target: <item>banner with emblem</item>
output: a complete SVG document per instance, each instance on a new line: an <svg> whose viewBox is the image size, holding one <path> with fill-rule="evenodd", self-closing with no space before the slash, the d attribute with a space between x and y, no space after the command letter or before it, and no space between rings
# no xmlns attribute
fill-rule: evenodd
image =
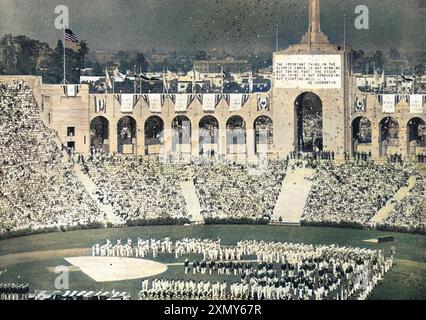
<svg viewBox="0 0 426 320"><path fill-rule="evenodd" d="M134 94L121 94L120 104L121 112L124 113L130 113L133 111L134 103Z"/></svg>
<svg viewBox="0 0 426 320"><path fill-rule="evenodd" d="M258 94L257 97L257 110L260 111L270 111L270 98L269 94Z"/></svg>
<svg viewBox="0 0 426 320"><path fill-rule="evenodd" d="M413 95L410 95L409 98L410 113L423 113L423 95L417 94Z"/></svg>
<svg viewBox="0 0 426 320"><path fill-rule="evenodd" d="M230 112L238 111L241 110L245 103L247 102L249 95L245 94L235 93L237 94L228 94L226 95L226 99L228 103Z"/></svg>
<svg viewBox="0 0 426 320"><path fill-rule="evenodd" d="M95 112L95 113L99 113L102 112L106 113L106 97L104 96L105 97L94 96Z"/></svg>
<svg viewBox="0 0 426 320"><path fill-rule="evenodd" d="M384 94L386 95L382 95L382 103L383 113L393 113L395 112L396 100L396 95L394 94Z"/></svg>
<svg viewBox="0 0 426 320"><path fill-rule="evenodd" d="M172 97L173 103L174 101L175 112L186 112L188 107L192 103L194 95L190 94L182 93L184 94L173 94Z"/></svg>
<svg viewBox="0 0 426 320"><path fill-rule="evenodd" d="M221 99L221 95L220 94L216 94L208 93L206 94L202 94L198 96L199 99L202 105L202 110L206 112L214 112L217 105Z"/></svg>
<svg viewBox="0 0 426 320"><path fill-rule="evenodd" d="M75 97L79 93L80 87L79 85L69 84L65 85L63 85L63 89L64 93L67 97Z"/></svg>
<svg viewBox="0 0 426 320"><path fill-rule="evenodd" d="M354 112L357 113L362 113L366 112L367 98L366 96L356 96L354 100Z"/></svg>
<svg viewBox="0 0 426 320"><path fill-rule="evenodd" d="M161 94L147 94L143 96L145 100L148 105L149 109L151 113L161 113L162 111L162 107L165 99L165 95Z"/></svg>

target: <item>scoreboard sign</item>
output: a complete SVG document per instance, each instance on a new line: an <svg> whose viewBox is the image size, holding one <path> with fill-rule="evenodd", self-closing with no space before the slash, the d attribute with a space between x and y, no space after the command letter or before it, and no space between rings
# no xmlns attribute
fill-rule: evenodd
<svg viewBox="0 0 426 320"><path fill-rule="evenodd" d="M274 87L278 88L295 89L340 89L342 84L342 59L340 55L276 55L274 61Z"/></svg>

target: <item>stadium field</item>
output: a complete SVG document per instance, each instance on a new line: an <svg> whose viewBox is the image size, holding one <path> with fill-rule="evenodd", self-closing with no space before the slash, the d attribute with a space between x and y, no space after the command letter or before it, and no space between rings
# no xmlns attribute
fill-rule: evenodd
<svg viewBox="0 0 426 320"><path fill-rule="evenodd" d="M0 282L30 283L33 289L54 289L54 281L57 276L54 272L55 267L62 265L71 266L64 258L76 256L89 256L91 252L91 245L97 242L104 242L107 238L114 242L118 239L125 241L130 237L134 242L139 237L145 239L169 237L173 240L189 237L198 238L221 239L224 245L231 245L242 239L320 244L332 244L371 248L377 248L376 244L363 241L387 235L393 236L395 240L396 255L395 265L371 295L370 299L426 299L426 249L426 236L409 234L363 230L315 227L249 225L202 225L200 226L154 226L127 228L85 230L59 233L42 234L9 239L0 241ZM71 290L111 290L128 291L135 299L141 287L141 279L106 282L97 282L77 268L70 268L69 282ZM153 260L167 265L167 271L154 277L216 281L225 279L221 276L213 276L185 274L181 263L184 257L177 261L173 255L161 254L156 258L144 257L149 260ZM228 276L225 280L232 282L233 278ZM383 245L383 249L389 249L390 245Z"/></svg>

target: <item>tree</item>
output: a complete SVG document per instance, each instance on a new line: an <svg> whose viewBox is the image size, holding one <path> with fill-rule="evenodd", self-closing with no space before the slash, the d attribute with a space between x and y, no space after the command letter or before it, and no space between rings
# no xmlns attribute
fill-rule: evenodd
<svg viewBox="0 0 426 320"><path fill-rule="evenodd" d="M423 64L419 64L414 67L414 73L417 77L421 77L425 75L425 66Z"/></svg>
<svg viewBox="0 0 426 320"><path fill-rule="evenodd" d="M401 56L398 50L394 48L391 48L390 51L389 55L390 59L394 60L398 60L401 59Z"/></svg>
<svg viewBox="0 0 426 320"><path fill-rule="evenodd" d="M208 60L210 58L207 53L203 50L198 50L194 58L194 60Z"/></svg>
<svg viewBox="0 0 426 320"><path fill-rule="evenodd" d="M372 58L373 62L374 62L375 66L374 65L375 69L379 72L382 72L384 69L385 61L383 53L379 50L377 50L374 54Z"/></svg>
<svg viewBox="0 0 426 320"><path fill-rule="evenodd" d="M51 53L48 58L45 62L45 69L43 73L42 72L43 78L43 82L53 84L60 83L63 78L63 42L60 40L58 40L56 47Z"/></svg>

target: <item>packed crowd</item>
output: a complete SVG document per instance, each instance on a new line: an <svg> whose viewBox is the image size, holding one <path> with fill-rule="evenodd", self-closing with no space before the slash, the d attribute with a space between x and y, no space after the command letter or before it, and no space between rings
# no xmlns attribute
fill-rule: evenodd
<svg viewBox="0 0 426 320"><path fill-rule="evenodd" d="M187 218L186 204L181 189L181 181L192 180L201 204L202 213L205 218L248 218L259 219L265 216L272 216L274 208L286 170L286 162L280 161L271 161L262 169L245 164L194 163L190 165L178 164L165 164L154 158L130 157L115 155L108 156L96 150L86 162L87 172L98 187L97 195L100 202L112 205L116 214L125 219L147 219L160 217Z"/></svg>
<svg viewBox="0 0 426 320"><path fill-rule="evenodd" d="M159 278L151 280L143 279L139 299L213 299L276 300L325 300L366 299L377 284L393 266L393 253L385 258L381 251L350 247L341 247L334 245L318 245L245 240L238 242L236 246L222 246L220 239L185 239L174 242L167 238L160 240L153 239L144 241L138 238L138 246L145 244L150 252L156 257L156 248L162 253L175 254L176 260L187 254L201 258L191 263L187 257L183 264L185 274L202 274L204 279L196 281L187 277L186 280ZM131 246L131 238L126 244ZM215 280L208 277L215 275ZM216 277L221 276L221 281Z"/></svg>
<svg viewBox="0 0 426 320"><path fill-rule="evenodd" d="M116 155L106 156L108 155L95 153L86 161L88 173L98 187L98 198L101 203L112 205L115 214L121 217L125 220L132 219L154 219L159 217L186 218L188 214L186 210L185 201L182 194L180 184L182 171L175 166L171 165L161 165L159 161L155 159L136 157L128 157Z"/></svg>
<svg viewBox="0 0 426 320"><path fill-rule="evenodd" d="M273 213L274 208L285 175L286 167L286 162L280 161L270 161L264 171L246 164L216 164L209 166L196 166L194 172L194 182L204 216L208 218L249 218L258 219L264 217L271 217Z"/></svg>
<svg viewBox="0 0 426 320"><path fill-rule="evenodd" d="M420 233L426 233L426 178L423 174L416 177L416 182L414 186L402 200L395 205L390 215L379 224L377 227L389 230Z"/></svg>
<svg viewBox="0 0 426 320"><path fill-rule="evenodd" d="M65 158L60 149L54 133L45 126L38 112L38 107L31 90L21 81L10 85L0 84L0 181L2 182L0 190L0 233L20 229L33 229L84 225L102 219L98 209L82 186L74 173L72 164Z"/></svg>
<svg viewBox="0 0 426 320"><path fill-rule="evenodd" d="M313 184L305 206L302 219L306 223L329 224L355 223L362 226L367 224L370 220L394 195L401 187L406 185L411 171L398 164L382 164L369 161L361 162L347 162L339 164L330 162L321 162L317 168L313 180Z"/></svg>
<svg viewBox="0 0 426 320"><path fill-rule="evenodd" d="M163 218L185 219L189 218L181 188L181 181L193 180L204 218L223 219L259 219L272 216L289 161L293 159L307 160L316 171L311 191L304 210L303 221L307 223L355 223L364 226L374 215L395 193L400 187L405 185L410 174L400 157L392 156L389 164L376 164L369 160L370 156L364 153L355 153L356 162L334 163L334 151L318 151L311 153L308 160L306 154L292 152L286 161L271 160L261 168L249 164L217 163L165 164L156 158L111 155L93 149L92 155L86 160L79 154L80 161L84 161L84 167L98 188L96 194L100 203L111 205L115 214L126 220L145 220ZM86 192L74 172L73 162L61 151L55 133L46 127L38 113L38 107L32 93L22 81L11 85L0 85L0 176L2 183L0 191L0 233L18 229L56 228L64 226L78 226L104 220L97 203ZM385 221L385 225L394 224L398 228L404 225L409 230L421 228L423 224L420 197L409 197L395 208L396 212ZM412 211L401 213L407 201ZM421 185L411 192L422 195Z"/></svg>

